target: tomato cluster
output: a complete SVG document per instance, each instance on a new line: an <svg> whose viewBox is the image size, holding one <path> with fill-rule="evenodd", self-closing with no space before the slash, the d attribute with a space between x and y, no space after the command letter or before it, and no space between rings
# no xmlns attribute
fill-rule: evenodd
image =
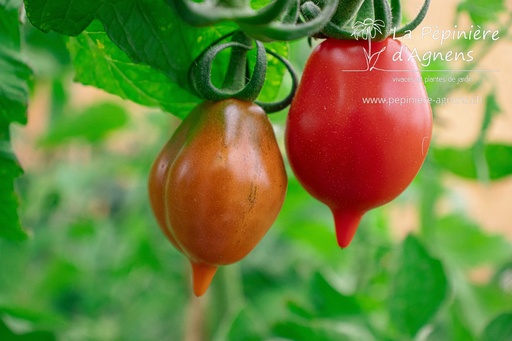
<svg viewBox="0 0 512 341"><path fill-rule="evenodd" d="M429 147L432 131L432 115L424 85L420 82L395 82L396 79L421 79L416 62L407 47L393 37L419 25L429 4L427 0L418 17L410 24L396 30L401 21L396 6L392 9L387 1L374 1L373 9L362 6L358 18L374 13L375 18L357 22L352 32L339 23L356 16L343 11L344 7L340 4L333 20L314 36L327 38L315 48L307 61L300 83L285 102L261 107L254 103L265 81L266 63L265 50L262 42L256 42L257 52L256 64L250 77L247 54L253 47L253 38L241 31L234 33L231 42L212 46L201 55L191 67L191 86L197 95L205 100L188 115L159 154L152 168L149 179L149 190L151 206L161 229L173 245L190 260L193 271L194 292L198 297L206 291L218 267L238 261L251 252L275 221L285 200L287 177L281 151L265 111L278 110L291 103L285 131L285 146L291 168L299 181L308 192L332 209L339 247L347 247L355 234L362 216L369 210L390 202L406 189L421 168ZM233 49L223 89L219 89L211 82L211 64L218 54L227 47ZM237 23L247 30L246 19L237 8L230 11L220 8L214 20L235 16ZM312 22L322 9L308 0L301 8L302 14ZM201 10L187 0L176 1L176 5L189 17L194 17L193 9ZM294 85L296 81L289 63L274 54L291 73ZM207 12L200 12L205 20L213 19ZM263 14L249 11L250 19Z"/></svg>

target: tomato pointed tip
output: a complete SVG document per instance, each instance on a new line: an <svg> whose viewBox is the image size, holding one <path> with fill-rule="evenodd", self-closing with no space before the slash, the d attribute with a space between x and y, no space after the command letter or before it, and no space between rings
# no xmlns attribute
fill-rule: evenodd
<svg viewBox="0 0 512 341"><path fill-rule="evenodd" d="M343 249L349 246L356 232L363 214L358 212L349 212L339 211L333 210L333 214L335 222L336 236L338 245Z"/></svg>
<svg viewBox="0 0 512 341"><path fill-rule="evenodd" d="M214 276L217 270L217 266L201 263L191 262L193 279L193 289L195 296L199 297L203 295L207 291Z"/></svg>

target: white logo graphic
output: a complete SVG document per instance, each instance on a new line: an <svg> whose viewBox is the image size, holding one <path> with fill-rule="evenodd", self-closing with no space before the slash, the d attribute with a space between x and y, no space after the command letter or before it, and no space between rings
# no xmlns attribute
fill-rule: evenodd
<svg viewBox="0 0 512 341"><path fill-rule="evenodd" d="M353 27L354 30L352 34L357 40L361 38L368 41L368 49L364 48L367 66L365 70L346 70L349 71L372 71L375 67L380 55L386 48L385 46L380 50L372 54L371 47L371 40L375 37L377 33L382 34L382 30L385 26L385 23L379 19L375 20L371 18L368 18L363 21L356 21Z"/></svg>

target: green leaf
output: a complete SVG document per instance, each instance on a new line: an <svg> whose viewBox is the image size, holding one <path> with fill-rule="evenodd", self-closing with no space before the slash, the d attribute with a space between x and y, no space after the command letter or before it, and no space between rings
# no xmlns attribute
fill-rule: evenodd
<svg viewBox="0 0 512 341"><path fill-rule="evenodd" d="M77 35L83 31L91 22L94 18L94 15L103 2L102 0L74 1L52 0L24 0L27 16L32 24L44 32L48 32L52 30L58 33L73 36Z"/></svg>
<svg viewBox="0 0 512 341"><path fill-rule="evenodd" d="M308 306L309 307L306 307L299 303L294 301L287 301L286 304L288 311L293 314L302 319L304 319L309 320L314 318L314 313L312 308Z"/></svg>
<svg viewBox="0 0 512 341"><path fill-rule="evenodd" d="M0 305L0 315L7 315L16 319L22 320L36 324L37 323L56 323L61 321L54 318L46 311L36 311L22 307L16 306L6 306Z"/></svg>
<svg viewBox="0 0 512 341"><path fill-rule="evenodd" d="M501 283L494 280L484 285L472 285L471 290L473 294L478 301L479 309L481 309L483 318L496 315L505 311L509 311L512 306L512 295L509 288L506 287L506 282L502 279ZM480 324L479 327L483 329L485 321L480 320Z"/></svg>
<svg viewBox="0 0 512 341"><path fill-rule="evenodd" d="M267 68L267 75L265 79L265 84L258 98L261 102L270 102L276 99L279 94L279 90L281 86L283 79L283 75L285 71L285 67L275 58L267 56L268 63ZM289 46L287 43L279 42L273 42L265 44L266 48L267 48L284 57L288 55L289 51ZM286 95L282 95L283 99Z"/></svg>
<svg viewBox="0 0 512 341"><path fill-rule="evenodd" d="M193 27L183 22L177 15L175 10L164 1L150 0L102 1L97 0L93 3L56 0L25 0L28 17L35 26L45 31L53 30L65 34L74 36L83 32L68 44L73 57L77 80L87 85L92 85L140 104L161 108L183 118L200 101L188 89L188 70L193 61L214 41L237 28L233 23L224 23L207 27ZM266 102L275 99L282 81L285 67L270 57L265 87L259 99ZM213 84L220 84L228 61L228 53L223 53L216 59L212 74ZM288 47L286 43L274 42L267 46L285 57Z"/></svg>
<svg viewBox="0 0 512 341"><path fill-rule="evenodd" d="M318 319L317 320L307 321L296 320L279 322L272 327L272 331L275 336L288 340L299 341L358 341L362 340L369 341L376 341L375 337L369 330L368 326L357 322L349 321L325 321Z"/></svg>
<svg viewBox="0 0 512 341"><path fill-rule="evenodd" d="M8 123L15 122L25 125L27 121L26 110L28 103L28 85L27 83L30 78L31 74L30 70L22 60L19 51L19 32L8 32L13 29L8 25L14 25L14 27L19 27L16 18L17 11L10 11L11 16L7 16L7 12L0 11L0 112L0 127L6 127Z"/></svg>
<svg viewBox="0 0 512 341"><path fill-rule="evenodd" d="M467 179L478 180L478 174L475 159L475 152L474 148L469 148L463 149L447 147L438 147L431 150L434 161L442 168L456 175ZM499 180L512 174L512 146L500 144L486 144L484 148L485 158L487 161L489 172L489 180Z"/></svg>
<svg viewBox="0 0 512 341"><path fill-rule="evenodd" d="M186 87L186 80L188 69L193 60L214 40L233 30L237 27L229 23L205 28L198 28L190 26L182 21L177 15L176 11L163 1L157 0L91 1L37 0L25 0L27 16L33 25L46 32L52 30L66 35L75 36L84 31L95 18L100 21L109 37L121 50L125 52L134 63L143 63L161 71L172 80Z"/></svg>
<svg viewBox="0 0 512 341"><path fill-rule="evenodd" d="M128 115L125 109L114 103L98 103L71 117L69 116L62 118L51 127L46 136L42 138L41 143L45 146L53 146L67 142L70 140L80 138L92 143L98 142L105 138L111 132L124 126L128 120Z"/></svg>
<svg viewBox="0 0 512 341"><path fill-rule="evenodd" d="M472 333L466 325L457 314L457 309L451 309L443 314L442 318L438 319L434 325L431 332L426 339L426 341L438 341L453 340L476 341L476 337Z"/></svg>
<svg viewBox="0 0 512 341"><path fill-rule="evenodd" d="M165 75L146 65L133 63L128 56L110 41L99 22L95 21L84 32L75 38L71 38L69 46L75 68L76 80L86 85L92 85L108 92L143 105L160 108L180 117L185 117L192 108L201 100L179 87L176 83L171 82Z"/></svg>
<svg viewBox="0 0 512 341"><path fill-rule="evenodd" d="M45 33L29 25L24 25L24 37L27 48L23 53L30 66L36 76L45 79L53 79L55 83L65 81L68 87L67 79L60 79L56 77L64 72L68 72L67 66L72 64L66 44L68 39L66 36L56 33Z"/></svg>
<svg viewBox="0 0 512 341"><path fill-rule="evenodd" d="M53 341L57 340L55 334L49 331L33 331L35 332L31 332L24 334L16 336L13 340L20 341Z"/></svg>
<svg viewBox="0 0 512 341"><path fill-rule="evenodd" d="M500 315L490 322L485 329L482 336L481 341L485 341L512 340L512 313L505 313Z"/></svg>
<svg viewBox="0 0 512 341"><path fill-rule="evenodd" d="M0 319L0 340L5 341L56 341L56 336L52 332L44 331L36 331L30 332L23 334L17 334L13 333L2 319Z"/></svg>
<svg viewBox="0 0 512 341"><path fill-rule="evenodd" d="M18 9L20 8L22 4L22 0L0 0L0 6L5 8L7 10Z"/></svg>
<svg viewBox="0 0 512 341"><path fill-rule="evenodd" d="M512 248L502 235L491 235L486 233L476 225L463 216L453 215L442 218L433 229L434 240L433 244L438 252L443 254L446 258L452 260L459 266L468 268L483 265L494 264L502 262L512 257Z"/></svg>
<svg viewBox="0 0 512 341"><path fill-rule="evenodd" d="M106 2L96 16L103 24L110 39L135 62L147 64L162 72L185 89L188 89L188 75L189 67L198 56L216 40L230 32L239 28L232 23L228 22L205 27L193 27L181 20L174 8L164 1L156 0L124 0L126 1ZM270 58L266 78L266 87L262 92L260 99L264 101L273 100L278 92L285 69L275 58ZM227 65L228 55L223 53L216 61L212 76L214 84L222 84L224 66ZM288 44L281 42L273 42L265 45L269 48L283 56L287 56Z"/></svg>
<svg viewBox="0 0 512 341"><path fill-rule="evenodd" d="M350 341L350 338L330 328L322 326L316 326L294 321L287 321L285 322L280 322L273 326L272 330L275 336L291 340L298 341Z"/></svg>
<svg viewBox="0 0 512 341"><path fill-rule="evenodd" d="M165 1L157 0L123 0L125 1L106 2L98 13L97 17L103 24L110 39L136 63L144 63L161 71L171 79L186 87L188 70L194 59L213 41L229 32L234 31L237 26L225 24L201 28L193 27L183 22L178 16L175 10L170 7Z"/></svg>
<svg viewBox="0 0 512 341"><path fill-rule="evenodd" d="M227 335L227 341L258 341L263 339L261 331L256 328L255 317L248 309L244 309L237 315L232 323L229 331Z"/></svg>
<svg viewBox="0 0 512 341"><path fill-rule="evenodd" d="M310 296L316 311L316 316L321 317L327 317L329 318L356 315L361 313L361 309L357 300L356 297L344 295L334 288L323 275L317 272L313 278L310 291Z"/></svg>
<svg viewBox="0 0 512 341"><path fill-rule="evenodd" d="M403 334L413 337L419 330L430 322L446 298L448 290L448 284L442 263L438 260L431 257L420 241L410 234L404 241L402 247L398 270L392 283L392 288L390 296L390 315L394 324L399 330Z"/></svg>
<svg viewBox="0 0 512 341"><path fill-rule="evenodd" d="M499 13L505 10L504 0L465 0L464 2L460 3L457 9L457 12L467 12L471 18L474 24L478 25L482 25L491 22L496 22L498 18L498 13Z"/></svg>
<svg viewBox="0 0 512 341"><path fill-rule="evenodd" d="M12 150L10 143L10 124L14 122L26 124L26 110L28 103L28 81L31 75L30 69L23 62L20 55L21 40L20 35L20 26L18 20L18 1L11 2L1 2L0 11L0 131L0 238L5 238L13 240L21 240L27 237L21 226L17 212L18 200L15 190L14 181L23 172Z"/></svg>
<svg viewBox="0 0 512 341"><path fill-rule="evenodd" d="M461 177L471 179L477 179L477 174L472 149L462 149L447 147L436 147L431 149L431 154L433 159L437 164L437 165L450 172Z"/></svg>
<svg viewBox="0 0 512 341"><path fill-rule="evenodd" d="M0 141L0 238L3 238L11 240L22 240L27 238L26 232L22 229L17 212L19 202L14 185L14 180L23 173L17 162L12 159L13 153L4 151L6 143L5 141Z"/></svg>
<svg viewBox="0 0 512 341"><path fill-rule="evenodd" d="M2 319L0 319L0 337L3 341L4 340L12 339L13 335L13 334Z"/></svg>

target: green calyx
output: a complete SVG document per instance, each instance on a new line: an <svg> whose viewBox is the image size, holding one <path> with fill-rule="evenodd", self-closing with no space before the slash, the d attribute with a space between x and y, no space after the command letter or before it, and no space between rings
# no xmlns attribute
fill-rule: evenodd
<svg viewBox="0 0 512 341"><path fill-rule="evenodd" d="M192 64L189 70L189 82L192 90L196 95L204 100L213 101L218 101L230 98L235 98L244 101L257 103L268 113L280 111L290 104L298 85L298 78L290 63L285 59L272 51L266 50L262 42L249 37L240 30L220 38L211 44ZM261 103L256 101L265 82L267 66L266 52L270 54L284 64L292 78L292 85L290 94L282 100L274 103ZM215 86L211 79L213 63L218 54L230 47L231 54L226 75L221 87ZM248 59L248 53L256 47L256 61L251 75ZM231 36L231 41L223 43L221 42Z"/></svg>
<svg viewBox="0 0 512 341"><path fill-rule="evenodd" d="M231 21L236 23L245 34L261 41L270 41L274 40L287 41L294 40L313 35L318 32L327 24L338 8L338 0L330 0L314 6L319 10L307 17L301 15L301 6L308 2L314 3L319 1L289 0L276 0L258 10L252 9L250 0L215 0L198 3L191 0L166 0L169 5L174 8L184 21L194 26L203 26L212 25L224 21Z"/></svg>
<svg viewBox="0 0 512 341"><path fill-rule="evenodd" d="M415 29L422 22L426 15L430 4L430 0L425 1L417 16L411 21L401 27L402 18L401 5L400 0L391 0L391 4L388 0L340 0L337 10L330 21L324 27L315 37L325 38L328 37L346 40L369 39L376 41L383 40L390 36L397 37L402 36ZM306 1L301 7L301 11L304 17L309 18L315 17L321 11L317 4L315 4L310 1ZM329 0L321 0L324 2Z"/></svg>

